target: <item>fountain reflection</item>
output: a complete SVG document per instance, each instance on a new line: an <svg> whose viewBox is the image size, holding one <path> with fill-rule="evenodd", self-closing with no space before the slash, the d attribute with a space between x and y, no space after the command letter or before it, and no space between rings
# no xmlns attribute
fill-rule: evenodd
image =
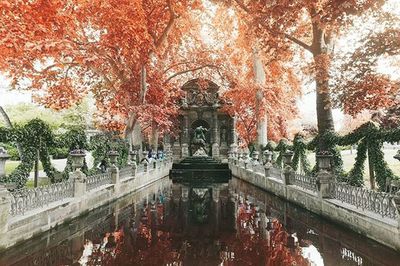
<svg viewBox="0 0 400 266"><path fill-rule="evenodd" d="M306 211L296 207L237 179L233 179L228 183L194 185L186 184L173 184L167 180L161 181L139 192L120 200L109 206L93 211L87 215L10 250L0 255L0 265L235 265L395 265L400 258L399 254L372 241L334 225Z"/></svg>

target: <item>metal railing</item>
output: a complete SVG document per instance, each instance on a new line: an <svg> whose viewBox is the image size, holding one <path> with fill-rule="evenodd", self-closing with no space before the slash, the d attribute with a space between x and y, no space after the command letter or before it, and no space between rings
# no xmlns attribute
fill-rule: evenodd
<svg viewBox="0 0 400 266"><path fill-rule="evenodd" d="M303 175L302 174L294 173L293 173L290 178L290 183L292 184L311 191L313 192L317 192L318 190L317 185L317 181L316 177Z"/></svg>
<svg viewBox="0 0 400 266"><path fill-rule="evenodd" d="M388 217L394 219L396 218L396 208L393 202L393 195L388 193L374 191L359 187L355 187L344 183L334 183L333 186L333 190L332 197L340 201L347 203L356 207L362 210L367 210L378 214L384 217Z"/></svg>
<svg viewBox="0 0 400 266"><path fill-rule="evenodd" d="M11 205L10 212L11 216L22 215L28 211L48 205L53 202L66 199L74 196L74 184L73 180L68 180L62 182L40 187L30 189L26 188L19 189L11 192Z"/></svg>
<svg viewBox="0 0 400 266"><path fill-rule="evenodd" d="M111 173L109 172L105 172L107 173L102 173L90 176L87 177L86 190L87 191L89 191L95 189L99 187L107 184L111 184L112 180L111 179Z"/></svg>

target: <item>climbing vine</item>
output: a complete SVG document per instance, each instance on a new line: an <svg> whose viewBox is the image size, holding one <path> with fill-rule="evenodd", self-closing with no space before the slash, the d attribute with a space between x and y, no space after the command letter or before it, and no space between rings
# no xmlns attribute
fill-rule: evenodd
<svg viewBox="0 0 400 266"><path fill-rule="evenodd" d="M127 141L123 139L116 133L110 132L105 133L101 133L96 135L91 138L90 143L90 147L92 151L92 154L94 158L94 168L104 159L108 164L108 158L107 153L111 150L116 150L119 154L117 163L120 168L127 165L128 158L129 152L129 145Z"/></svg>
<svg viewBox="0 0 400 266"><path fill-rule="evenodd" d="M384 154L382 149L384 141L391 143L400 141L400 129L389 130L381 129L374 123L369 122L364 124L349 134L341 136L333 132L327 132L321 135L318 135L310 141L306 143L302 136L298 134L294 137L293 144L289 144L287 140L281 140L278 145L274 147L267 145L266 149L280 153L276 160L276 165L281 166L283 154L288 150L292 150L294 154L292 161L292 167L297 170L299 165L306 174L315 174L318 170L317 164L312 170L307 159L307 151L322 152L318 149L319 143L323 140L326 145L328 152L332 154L332 161L333 171L336 175L339 181L343 181L355 186L363 186L364 164L369 155L370 164L375 174L377 183L381 191L386 190L388 181L398 178L388 166L384 158ZM357 154L353 168L347 174L343 169L343 162L338 146L357 145Z"/></svg>
<svg viewBox="0 0 400 266"><path fill-rule="evenodd" d="M23 187L28 179L30 173L34 166L35 161L39 158L42 163L44 170L51 181L54 182L54 176L55 170L49 162L48 149L50 147L55 146L55 141L54 136L48 124L39 119L33 119L23 126L19 125L16 126L11 129L0 128L0 138L1 142L17 142L21 144L24 157L21 158L21 162L13 172L2 181L7 182L14 182L17 188Z"/></svg>

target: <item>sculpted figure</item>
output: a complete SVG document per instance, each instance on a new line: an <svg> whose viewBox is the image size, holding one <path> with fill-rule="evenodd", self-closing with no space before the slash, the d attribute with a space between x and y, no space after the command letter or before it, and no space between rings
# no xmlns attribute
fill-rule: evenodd
<svg viewBox="0 0 400 266"><path fill-rule="evenodd" d="M193 143L198 144L205 145L206 141L205 133L208 131L207 129L201 126L199 126L195 129L194 134L194 136Z"/></svg>

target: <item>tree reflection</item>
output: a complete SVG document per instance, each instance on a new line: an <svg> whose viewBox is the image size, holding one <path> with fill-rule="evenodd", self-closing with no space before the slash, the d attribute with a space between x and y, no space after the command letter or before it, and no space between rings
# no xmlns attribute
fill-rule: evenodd
<svg viewBox="0 0 400 266"><path fill-rule="evenodd" d="M210 196L200 198L198 193L189 193L189 204L180 195L178 199L171 198L164 202L164 198L170 195L162 195L147 204L143 204L137 213L126 222L117 230L105 233L100 243L94 243L90 240L86 240L83 254L79 262L84 265L205 265L201 263L209 265L310 265L309 261L303 257L295 235L287 232L281 222L271 218L263 224L259 207L239 197L231 197L234 208L231 212L218 209L227 208L229 204L224 204L222 199L214 199L214 208L209 202ZM198 212L198 205L207 206L210 216L217 212L227 213L230 217L220 217L216 220L202 218L203 225L198 223L198 218L190 220L189 212ZM230 228L228 219L234 219L234 228ZM208 201L207 205L201 202L202 198Z"/></svg>

